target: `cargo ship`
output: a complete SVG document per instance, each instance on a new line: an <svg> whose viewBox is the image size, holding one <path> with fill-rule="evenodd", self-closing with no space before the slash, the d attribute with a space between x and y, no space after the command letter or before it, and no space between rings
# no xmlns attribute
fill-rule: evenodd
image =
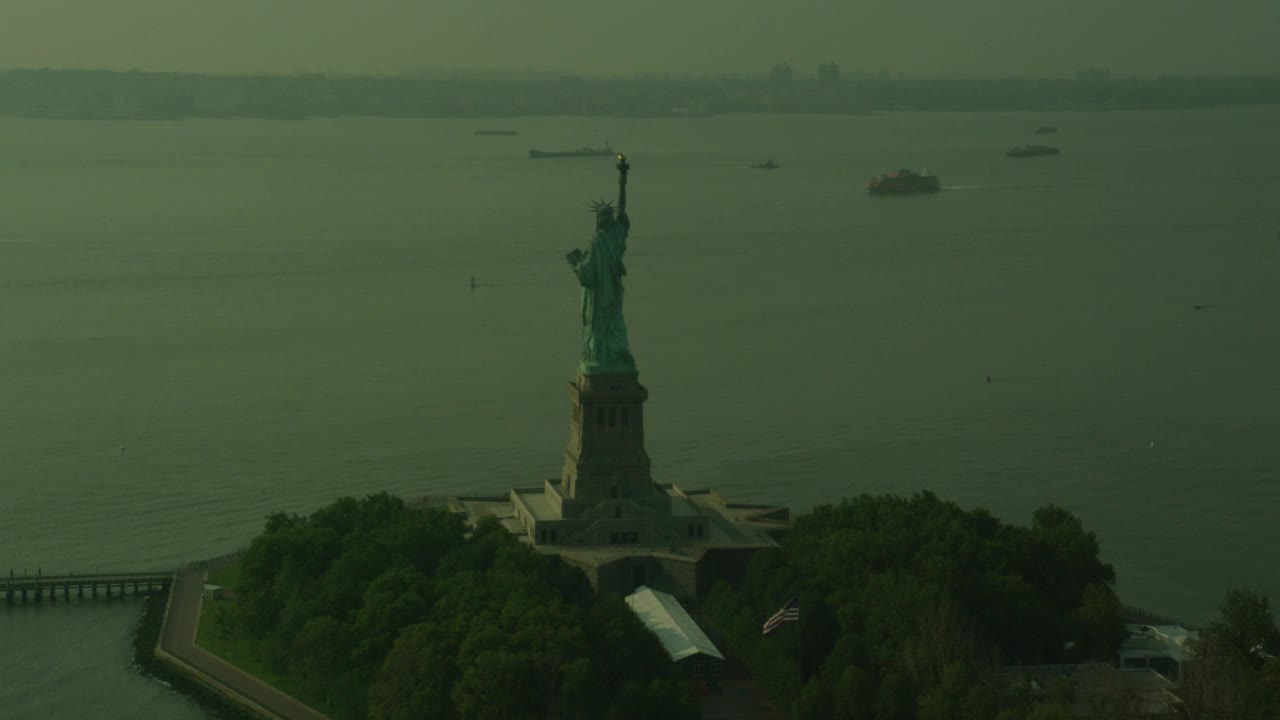
<svg viewBox="0 0 1280 720"><path fill-rule="evenodd" d="M530 159L573 157L584 157L607 156L612 157L617 155L617 151L614 150L606 143L603 148L584 147L576 150L558 151L552 151L530 150L528 154Z"/></svg>
<svg viewBox="0 0 1280 720"><path fill-rule="evenodd" d="M767 170L772 170L776 169L780 166L776 163L770 159L762 163L750 166L752 169Z"/></svg>
<svg viewBox="0 0 1280 720"><path fill-rule="evenodd" d="M1015 158L1057 155L1061 153L1058 148L1042 145L1033 145L1031 146L1022 146L1014 148L1005 152L1006 157Z"/></svg>
<svg viewBox="0 0 1280 720"><path fill-rule="evenodd" d="M518 134L518 130L498 129L478 129L474 131L474 135L481 136L514 136Z"/></svg>
<svg viewBox="0 0 1280 720"><path fill-rule="evenodd" d="M868 184L868 192L874 194L913 194L938 192L941 188L940 179L936 176L928 173L927 168L919 174L904 168L896 172L886 173L872 178Z"/></svg>

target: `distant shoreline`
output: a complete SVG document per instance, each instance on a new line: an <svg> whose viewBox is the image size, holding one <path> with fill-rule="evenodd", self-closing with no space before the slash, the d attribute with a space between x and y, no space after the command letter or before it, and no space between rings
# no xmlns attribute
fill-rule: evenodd
<svg viewBox="0 0 1280 720"><path fill-rule="evenodd" d="M362 114L306 115L292 116L270 115L192 115L188 116L84 114L49 112L27 112L17 113L0 111L0 118L78 122L136 122L145 123L178 122L201 120L263 120L285 122L362 119L377 120L470 120L483 121L500 120L515 121L531 119L574 117L597 119L642 119L665 120L702 119L726 116L757 115L813 115L844 117L876 117L897 114L975 114L1050 113L1057 115L1069 115L1077 113L1208 111L1253 108L1280 108L1280 100L1274 103L1178 108L1149 107L1145 108L1049 110L1011 110L989 109L960 110L900 109L869 111L797 112L763 111L735 111L702 116L664 115L572 114L550 114L467 116L426 115L406 117Z"/></svg>
<svg viewBox="0 0 1280 720"><path fill-rule="evenodd" d="M556 78L512 79L450 79L398 76L263 75L224 75L73 70L0 70L0 116L88 120L175 120L189 118L250 118L292 120L339 117L498 119L558 116L645 118L701 118L745 113L871 115L892 112L1045 112L1171 110L1280 105L1280 75L1213 78L1119 78L1084 76L1073 79L1040 79L934 80L861 76L820 81L806 78L775 80L764 78L597 79L566 75Z"/></svg>

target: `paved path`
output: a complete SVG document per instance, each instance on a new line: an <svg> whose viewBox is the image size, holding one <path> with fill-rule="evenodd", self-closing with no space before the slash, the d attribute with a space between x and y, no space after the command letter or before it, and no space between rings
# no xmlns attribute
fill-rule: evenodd
<svg viewBox="0 0 1280 720"><path fill-rule="evenodd" d="M718 648L726 655L720 678L721 691L699 697L703 720L788 720L788 716L777 709L765 691L756 682L742 662L728 648L723 636L704 612L694 604L685 608Z"/></svg>
<svg viewBox="0 0 1280 720"><path fill-rule="evenodd" d="M327 717L196 645L194 641L198 625L205 570L187 570L179 573L172 587L169 612L161 643L162 649L188 665L282 720L328 720Z"/></svg>
<svg viewBox="0 0 1280 720"><path fill-rule="evenodd" d="M730 656L726 661L720 680L721 692L701 697L699 701L703 720L787 720L787 716L776 709L765 691L756 684L748 672L736 658Z"/></svg>

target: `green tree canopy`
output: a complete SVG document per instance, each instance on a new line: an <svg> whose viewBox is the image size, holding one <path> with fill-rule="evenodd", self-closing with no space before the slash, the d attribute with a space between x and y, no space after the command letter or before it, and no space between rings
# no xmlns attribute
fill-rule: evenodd
<svg viewBox="0 0 1280 720"><path fill-rule="evenodd" d="M467 529L459 515L437 509L418 510L385 493L360 499L342 498L306 517L279 513L268 517L265 530L242 555L238 600L231 619L235 631L260 639L262 654L275 671L294 678L335 718L373 718L390 720L587 719L627 720L654 717L684 720L700 716L691 691L657 639L618 597L596 597L582 572L520 543L493 517Z"/></svg>
<svg viewBox="0 0 1280 720"><path fill-rule="evenodd" d="M1098 539L1071 512L1052 504L1036 510L1029 526L1004 524L982 509L966 511L927 492L908 497L861 495L796 518L793 529L778 548L759 552L751 561L742 588L716 587L705 604L718 625L779 698L797 698L803 717L864 717L872 707L877 718L993 718L1002 708L997 692L981 680L997 665L1111 660L1124 638L1113 568L1100 560ZM759 625L800 590L802 626L786 625L762 639Z"/></svg>

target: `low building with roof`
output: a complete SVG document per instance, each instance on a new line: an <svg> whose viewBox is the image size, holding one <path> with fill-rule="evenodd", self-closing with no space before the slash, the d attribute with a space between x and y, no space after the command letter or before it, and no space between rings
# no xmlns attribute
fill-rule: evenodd
<svg viewBox="0 0 1280 720"><path fill-rule="evenodd" d="M554 554L585 572L595 591L626 594L645 584L683 599L704 595L716 581L741 582L751 556L760 549L776 546L781 535L790 527L789 510L775 506L733 503L711 490L687 491L671 483L657 486L670 500L673 511L669 522L680 523L682 533L671 532L671 524L648 523L648 518L621 516L597 523L597 532L604 535L604 542L595 541L590 533L574 535L561 528L574 526L548 509L540 489L519 487L506 496L466 496L451 498L448 507L466 515L471 524L491 515L500 521L512 534L541 553Z"/></svg>
<svg viewBox="0 0 1280 720"><path fill-rule="evenodd" d="M236 595L235 588L215 584L205 583L203 586L203 597L207 600L236 600Z"/></svg>
<svg viewBox="0 0 1280 720"><path fill-rule="evenodd" d="M719 676L723 668L724 656L675 597L642 585L637 591L625 597L626 603L651 632L656 635L671 658L693 680L715 679Z"/></svg>
<svg viewBox="0 0 1280 720"><path fill-rule="evenodd" d="M1159 673L1175 683L1180 682L1183 664L1195 658L1188 643L1198 636L1197 632L1178 625L1126 624L1128 635L1118 654L1120 667L1127 669L1149 668Z"/></svg>
<svg viewBox="0 0 1280 720"><path fill-rule="evenodd" d="M1141 718L1174 718L1179 716L1181 701L1174 692L1175 686L1169 679L1149 668L1124 669L1101 663L1004 667L994 678L996 690L1006 696L1053 699L1061 703L1066 695L1068 705L1075 716L1083 719L1104 717Z"/></svg>

